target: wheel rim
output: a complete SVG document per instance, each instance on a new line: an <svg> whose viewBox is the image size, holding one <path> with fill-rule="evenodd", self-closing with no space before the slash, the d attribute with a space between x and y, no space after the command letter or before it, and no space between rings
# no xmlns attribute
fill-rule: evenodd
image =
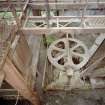
<svg viewBox="0 0 105 105"><path fill-rule="evenodd" d="M76 39L72 38L64 38L57 40L52 43L49 47L47 51L47 54L48 58L52 65L53 65L60 70L65 70L65 68L69 66L73 68L75 70L77 70L84 66L87 62L89 57L88 56L88 50L84 43Z"/></svg>

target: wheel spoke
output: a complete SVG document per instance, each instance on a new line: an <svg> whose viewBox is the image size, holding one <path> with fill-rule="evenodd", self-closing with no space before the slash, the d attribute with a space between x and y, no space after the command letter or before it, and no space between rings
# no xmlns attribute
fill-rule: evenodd
<svg viewBox="0 0 105 105"><path fill-rule="evenodd" d="M68 40L66 38L64 41L65 46L65 50L69 49L68 42Z"/></svg>
<svg viewBox="0 0 105 105"><path fill-rule="evenodd" d="M72 57L73 55L78 56L84 58L84 54L81 54L76 52L72 52Z"/></svg>
<svg viewBox="0 0 105 105"><path fill-rule="evenodd" d="M66 54L67 53L64 53L60 55L57 57L53 59L56 61L57 61L64 57Z"/></svg>
<svg viewBox="0 0 105 105"><path fill-rule="evenodd" d="M65 49L54 46L53 45L53 50L59 51L60 52L64 52L65 50Z"/></svg>
<svg viewBox="0 0 105 105"><path fill-rule="evenodd" d="M77 44L75 46L71 48L72 51L79 47L81 45Z"/></svg>

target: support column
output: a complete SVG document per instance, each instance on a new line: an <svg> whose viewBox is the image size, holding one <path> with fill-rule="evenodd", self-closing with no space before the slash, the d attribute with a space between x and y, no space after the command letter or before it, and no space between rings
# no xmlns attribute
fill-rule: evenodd
<svg viewBox="0 0 105 105"><path fill-rule="evenodd" d="M18 91L19 91L19 92L24 98L28 100L34 105L41 105L39 99L39 98L36 91L33 92L29 87L28 87L26 82L22 76L18 71L9 58L7 58L3 69L5 73L5 80L14 88Z"/></svg>

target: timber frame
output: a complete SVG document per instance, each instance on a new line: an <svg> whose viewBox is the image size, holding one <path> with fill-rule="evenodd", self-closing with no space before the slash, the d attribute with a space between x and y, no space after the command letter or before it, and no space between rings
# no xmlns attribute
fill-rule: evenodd
<svg viewBox="0 0 105 105"><path fill-rule="evenodd" d="M83 33L85 31L87 33L96 33L105 32L105 26L96 23L99 23L97 22L105 18L103 15L94 15L96 16L90 15L85 15L86 10L105 10L105 2L103 2L100 0L97 2L93 2L89 0L80 1L74 2L67 2L61 1L56 2L53 0L47 2L47 1L42 0L38 1L28 0L24 0L20 2L17 1L11 2L11 6L17 7L21 6L23 7L19 10L22 11L22 12L19 17L20 22L22 26L21 29L24 33L31 32L35 32L40 35L43 34L48 33L52 30L57 31L71 32L71 30L78 33ZM61 15L57 16L50 16L49 11L50 13L50 10L58 11L71 10L76 10L81 11L80 14L80 16L65 16ZM80 27L72 27L60 26L58 25L62 25L58 23L60 22L64 22L74 18L79 19L81 21L80 25L81 23ZM45 27L39 26L34 27L36 26L35 25L30 28L31 27L26 27L26 25L28 21L33 21L33 23L38 22L42 22L42 25L45 24ZM92 21L93 23L89 23L94 25L89 26L83 25L84 24L86 20L94 20L94 22ZM43 10L48 12L47 16L44 17L40 15L42 14L37 12L40 12ZM29 16L29 9L33 11L36 11L37 13L37 15ZM0 7L2 8L7 5L7 2L5 1L1 1L0 4L1 5ZM49 23L54 23L52 22L56 23L56 27L50 27ZM103 20L102 24L104 24L105 21ZM95 27L94 23L95 24L96 24L98 25ZM47 21L48 20L50 21Z"/></svg>
<svg viewBox="0 0 105 105"><path fill-rule="evenodd" d="M35 0L37 1L31 0L24 0L20 1L14 0L16 1L7 0L5 1L0 1L0 11L11 11L13 14L14 19L15 17L17 31L18 31L20 35L24 37L24 34L34 33L40 35L45 34L49 34L49 32L54 31L54 32L59 31L74 33L104 33L105 31L105 16L101 15L92 16L86 15L85 14L86 10L94 10L94 8L90 6L92 6L94 5L96 10L105 10L105 2L103 2L100 0L98 1L100 2L91 2L91 0L83 0L85 1L81 0L78 2L63 2L65 1L59 2L55 2L55 0L47 1L49 0L40 0L42 1ZM10 84L17 90L20 92L23 97L27 99L35 105L40 105L39 96L38 97L36 90L34 95L33 93L33 90L29 88L24 80L23 76L18 72L17 68L13 65L11 60L9 59L8 54L11 45L10 45L6 52L6 54L1 65L2 68L0 68L0 70L3 69L5 71L2 73L0 73L2 78L0 80L3 80L5 78L6 81ZM58 11L58 15L61 10L63 14L64 10L71 10L69 9L76 10L80 10L81 12L80 16L66 16L60 15L54 16L50 16L50 10ZM67 26L74 18L78 19L80 23L80 26L78 27L71 27ZM45 17L41 16L41 12L42 10L45 11L47 11L47 15ZM27 23L28 21L32 21L34 24L32 24L32 27L27 27ZM20 11L21 12L19 17L17 17L16 12L16 11ZM32 10L33 14L33 16L30 16L29 14L29 10ZM16 79L12 80L11 76L13 76L13 74ZM42 24L38 25L35 23L42 22L40 23ZM53 27L52 25L53 23L57 25ZM86 22L90 23L88 24L90 25L86 25ZM19 10L15 10L18 8L19 8ZM61 24L63 22L66 24ZM27 90L24 92L23 89L24 90ZM23 90L20 89L21 87ZM101 21L100 23L98 22ZM10 64L10 69L9 67Z"/></svg>
<svg viewBox="0 0 105 105"><path fill-rule="evenodd" d="M7 2L9 6L8 6L12 12L16 22L16 26L12 30L11 32L13 33L10 33L12 37L9 42L5 52L0 63L0 69L1 73L0 71L1 79L0 81L1 85L4 79L7 83L8 83L16 90L20 93L19 94L29 101L34 105L41 105L38 94L37 93L35 89L34 88L34 91L32 87L28 85L27 81L26 81L24 76L19 72L19 68L16 67L16 64L13 63L13 55L16 54L15 56L18 57L20 56L21 57L23 56L21 55L20 54L20 52L22 55L22 53L21 50L22 49L27 49L26 52L27 52L28 50L29 54L25 56L30 56L29 57L29 62L30 64L31 55L29 47L24 35L22 31L21 30L21 21L20 21L24 13L26 8L27 8L27 3L28 5L29 0L27 0L27 1L23 8L22 15L21 13L20 17L17 17L15 7L13 6L12 5L10 0L7 0ZM18 40L22 40L19 42L23 43L20 45L18 44ZM15 61L16 63L20 61ZM26 62L24 65L25 65L28 63ZM23 47L23 48L21 47L22 45ZM17 50L17 51L14 50L18 49ZM18 31L18 36L17 34ZM20 58L17 59L19 60ZM28 57L24 57L26 58ZM23 69L25 69L24 67Z"/></svg>

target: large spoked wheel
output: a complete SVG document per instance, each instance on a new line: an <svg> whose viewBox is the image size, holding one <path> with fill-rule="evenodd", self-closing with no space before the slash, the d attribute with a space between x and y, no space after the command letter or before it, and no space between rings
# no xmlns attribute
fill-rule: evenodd
<svg viewBox="0 0 105 105"><path fill-rule="evenodd" d="M88 50L84 43L76 39L70 38L64 38L57 40L52 43L49 47L47 51L47 54L48 58L52 65L53 65L60 70L65 70L67 66L68 67L72 67L74 70L78 70L86 64L88 60Z"/></svg>

